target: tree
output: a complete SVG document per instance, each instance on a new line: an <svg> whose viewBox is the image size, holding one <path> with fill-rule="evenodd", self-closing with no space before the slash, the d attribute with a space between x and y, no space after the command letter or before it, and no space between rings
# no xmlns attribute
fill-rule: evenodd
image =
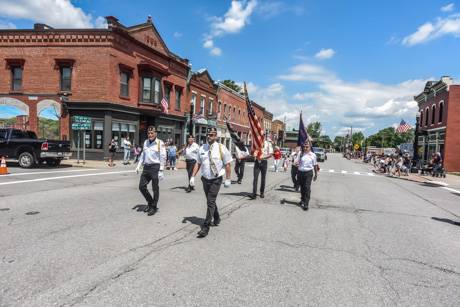
<svg viewBox="0 0 460 307"><path fill-rule="evenodd" d="M411 143L414 138L414 129L410 129L406 132L401 134L396 132L393 127L388 127L379 131L375 134L368 137L367 142L368 145L373 146L385 148L390 148L388 147L394 148L403 143Z"/></svg>
<svg viewBox="0 0 460 307"><path fill-rule="evenodd" d="M319 122L313 122L307 125L307 131L311 138L315 141L320 137L322 128L321 127L321 123Z"/></svg>
<svg viewBox="0 0 460 307"><path fill-rule="evenodd" d="M336 151L342 151L346 143L346 138L343 136L336 136L334 139L334 143L333 145Z"/></svg>
<svg viewBox="0 0 460 307"><path fill-rule="evenodd" d="M352 138L353 147L356 143L357 144L361 146L365 138L362 132L358 131L360 132L357 132L353 133Z"/></svg>
<svg viewBox="0 0 460 307"><path fill-rule="evenodd" d="M227 80L222 81L222 85L223 84L228 87L239 93L243 92L242 91L242 88L232 80L227 79Z"/></svg>
<svg viewBox="0 0 460 307"><path fill-rule="evenodd" d="M322 135L318 138L317 143L317 145L320 147L324 148L328 148L332 147L333 143L329 136L327 135Z"/></svg>

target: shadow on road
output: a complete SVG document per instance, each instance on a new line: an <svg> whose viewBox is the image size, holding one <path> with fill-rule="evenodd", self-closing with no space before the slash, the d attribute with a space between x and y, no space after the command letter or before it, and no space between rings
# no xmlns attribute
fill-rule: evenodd
<svg viewBox="0 0 460 307"><path fill-rule="evenodd" d="M144 204L139 204L135 206L131 209L133 210L137 210L137 212L144 212L144 211L148 206Z"/></svg>
<svg viewBox="0 0 460 307"><path fill-rule="evenodd" d="M234 192L232 193L220 193L219 195L236 196L245 197L249 197L253 194L252 193L246 192Z"/></svg>
<svg viewBox="0 0 460 307"><path fill-rule="evenodd" d="M441 218L433 217L430 219L437 221L447 223L458 226L460 226L460 222L458 222L445 218Z"/></svg>
<svg viewBox="0 0 460 307"><path fill-rule="evenodd" d="M65 160L63 160L61 165L57 166L51 166L46 164L38 164L31 168L32 169L59 169L72 168L73 166L69 164L65 164ZM21 169L18 162L13 162L7 161L7 167L17 168Z"/></svg>
<svg viewBox="0 0 460 307"><path fill-rule="evenodd" d="M170 188L171 190L175 190L180 189L185 190L188 188L185 186L179 186Z"/></svg>
<svg viewBox="0 0 460 307"><path fill-rule="evenodd" d="M278 191L289 192L299 193L297 192L291 188L292 189L280 188L278 188L274 190Z"/></svg>
<svg viewBox="0 0 460 307"><path fill-rule="evenodd" d="M190 223L195 225L202 226L204 223L204 218L200 218L195 216L191 216L189 217L184 217L182 221L182 223L185 223L190 222Z"/></svg>

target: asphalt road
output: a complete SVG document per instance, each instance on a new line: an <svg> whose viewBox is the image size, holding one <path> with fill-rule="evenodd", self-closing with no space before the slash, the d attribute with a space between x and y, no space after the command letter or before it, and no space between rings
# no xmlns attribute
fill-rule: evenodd
<svg viewBox="0 0 460 307"><path fill-rule="evenodd" d="M205 200L201 186L191 194L184 193L185 171L167 171L165 180L161 182L160 211L150 218L135 208L145 204L138 188L139 177L131 169L95 170L68 168L23 170L12 167L10 176L0 176L0 306L331 306L458 306L460 301L460 195L444 189L372 174L368 166L331 154L328 161L321 163L322 173L314 184L309 211L304 212L297 205L300 195L291 189L290 174L269 172L265 199L250 200L245 196L252 188L252 167L247 165L243 184L221 189L217 202L223 218L221 225L212 228L207 238L197 239L196 234L205 214Z"/></svg>

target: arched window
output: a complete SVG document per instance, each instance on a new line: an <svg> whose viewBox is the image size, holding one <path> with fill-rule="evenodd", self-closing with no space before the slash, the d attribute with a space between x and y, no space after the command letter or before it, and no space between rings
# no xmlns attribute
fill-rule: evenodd
<svg viewBox="0 0 460 307"><path fill-rule="evenodd" d="M439 104L439 112L438 121L440 124L443 120L443 113L444 105L444 101L441 101Z"/></svg>
<svg viewBox="0 0 460 307"><path fill-rule="evenodd" d="M425 126L423 125L424 117L424 113L422 109L420 112L419 126L421 127Z"/></svg>
<svg viewBox="0 0 460 307"><path fill-rule="evenodd" d="M436 107L434 104L432 107L432 113L431 124L434 125L435 121Z"/></svg>
<svg viewBox="0 0 460 307"><path fill-rule="evenodd" d="M425 111L426 112L425 117L425 126L428 126L429 114L429 108L427 107Z"/></svg>

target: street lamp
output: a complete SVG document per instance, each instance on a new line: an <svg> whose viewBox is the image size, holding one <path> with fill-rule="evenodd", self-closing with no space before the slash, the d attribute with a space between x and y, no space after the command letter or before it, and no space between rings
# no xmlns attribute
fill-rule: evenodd
<svg viewBox="0 0 460 307"><path fill-rule="evenodd" d="M412 168L416 173L418 170L419 160L420 158L418 152L418 139L419 131L421 116L420 112L417 112L416 117L416 124L414 132L413 152L413 159Z"/></svg>

